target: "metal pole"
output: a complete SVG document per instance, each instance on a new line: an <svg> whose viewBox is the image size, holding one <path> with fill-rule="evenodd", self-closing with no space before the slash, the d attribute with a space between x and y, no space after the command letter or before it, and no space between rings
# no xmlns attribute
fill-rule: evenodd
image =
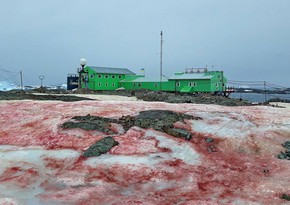
<svg viewBox="0 0 290 205"><path fill-rule="evenodd" d="M162 71L162 51L163 37L163 33L161 30L161 39L160 54L160 91L162 91L162 74L163 76Z"/></svg>
<svg viewBox="0 0 290 205"><path fill-rule="evenodd" d="M81 89L81 76L82 78L81 74L81 70L79 70L79 74L78 83L78 89Z"/></svg>
<svg viewBox="0 0 290 205"><path fill-rule="evenodd" d="M39 78L41 81L41 87L43 87L43 79L46 77L44 75L40 75Z"/></svg>
<svg viewBox="0 0 290 205"><path fill-rule="evenodd" d="M22 91L23 89L23 80L22 71L20 71L20 80L21 86L20 84Z"/></svg>
<svg viewBox="0 0 290 205"><path fill-rule="evenodd" d="M265 103L267 101L266 90L266 82L264 80L264 91Z"/></svg>

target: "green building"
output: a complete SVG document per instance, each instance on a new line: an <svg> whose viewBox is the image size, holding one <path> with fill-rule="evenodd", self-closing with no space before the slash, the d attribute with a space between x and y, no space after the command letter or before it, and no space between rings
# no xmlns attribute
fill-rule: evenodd
<svg viewBox="0 0 290 205"><path fill-rule="evenodd" d="M129 90L146 89L160 91L158 90L173 92L182 92L186 93L203 92L222 92L226 90L226 86L227 80L224 76L222 71L209 71L205 68L200 69L188 69L184 72L177 72L174 76L167 78L163 77L161 83L159 79L150 78L143 76L138 76L134 77L130 76L126 76L125 79L119 82L119 86Z"/></svg>
<svg viewBox="0 0 290 205"><path fill-rule="evenodd" d="M112 90L121 89L132 90L145 89L157 91L180 92L186 93L205 92L215 93L219 92L221 93L226 91L226 86L227 80L224 76L223 71L208 71L207 68L190 68L185 70L185 72L179 72L175 73L172 77L167 78L163 77L161 83L159 78L146 77L143 75L137 75L131 71L125 68L112 68L104 67L86 66L81 74L82 78L81 83L82 88L85 88L93 90Z"/></svg>
<svg viewBox="0 0 290 205"><path fill-rule="evenodd" d="M86 66L82 74L82 79L81 84L82 88L87 88L91 90L115 90L119 88L119 81L124 80L126 76L136 76L136 74L129 70L125 68L120 68L102 67L90 66Z"/></svg>

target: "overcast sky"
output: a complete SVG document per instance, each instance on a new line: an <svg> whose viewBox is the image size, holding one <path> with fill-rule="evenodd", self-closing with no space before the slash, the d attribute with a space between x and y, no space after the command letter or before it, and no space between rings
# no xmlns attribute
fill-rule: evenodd
<svg viewBox="0 0 290 205"><path fill-rule="evenodd" d="M1 5L0 20L0 68L18 72L22 69L25 84L40 84L39 75L45 75L44 84L51 84L66 83L67 74L76 73L80 58L86 58L88 65L112 67L125 67L139 74L140 68L144 68L147 76L159 76L160 52L160 30L164 33L163 56L163 68L165 76L172 76L174 72L183 71L188 67L206 67L215 70L223 70L228 80L253 81L266 81L280 85L290 87L290 0L77 0L0 0Z"/></svg>

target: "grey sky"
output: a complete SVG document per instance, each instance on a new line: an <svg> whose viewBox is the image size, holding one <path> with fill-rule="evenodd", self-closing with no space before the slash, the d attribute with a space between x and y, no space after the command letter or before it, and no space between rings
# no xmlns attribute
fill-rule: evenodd
<svg viewBox="0 0 290 205"><path fill-rule="evenodd" d="M1 5L0 20L0 68L16 71L23 70L25 84L39 84L38 76L42 73L46 77L43 83L48 84L66 83L67 73L76 73L76 69L79 65L79 59L83 57L87 59L89 65L95 65L113 67L125 67L137 73L144 67L147 76L159 76L160 31L164 32L163 61L164 74L170 76L175 72L182 71L187 67L203 67L207 65L211 69L224 71L229 80L253 80L266 81L285 86L290 87L290 0L101 0L6 0L0 0Z"/></svg>

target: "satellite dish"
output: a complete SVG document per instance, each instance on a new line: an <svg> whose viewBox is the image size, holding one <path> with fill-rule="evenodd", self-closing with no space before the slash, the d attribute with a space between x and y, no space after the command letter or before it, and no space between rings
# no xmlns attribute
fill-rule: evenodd
<svg viewBox="0 0 290 205"><path fill-rule="evenodd" d="M86 59L82 58L80 60L80 64L83 68L85 66L87 62Z"/></svg>

